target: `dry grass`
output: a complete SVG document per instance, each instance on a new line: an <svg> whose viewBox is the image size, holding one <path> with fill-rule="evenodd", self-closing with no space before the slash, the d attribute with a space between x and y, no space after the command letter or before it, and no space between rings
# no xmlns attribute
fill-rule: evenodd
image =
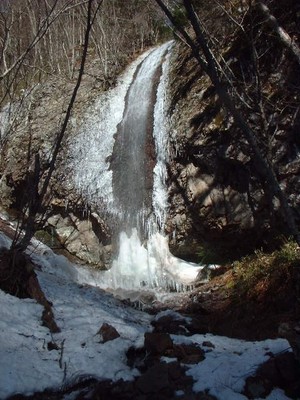
<svg viewBox="0 0 300 400"><path fill-rule="evenodd" d="M233 279L228 285L232 287L234 296L238 298L254 298L258 300L268 292L284 286L289 282L294 282L297 286L299 277L300 265L300 248L294 241L288 241L283 245L281 249L268 254L261 251L257 251L252 255L244 258L240 261L233 263Z"/></svg>

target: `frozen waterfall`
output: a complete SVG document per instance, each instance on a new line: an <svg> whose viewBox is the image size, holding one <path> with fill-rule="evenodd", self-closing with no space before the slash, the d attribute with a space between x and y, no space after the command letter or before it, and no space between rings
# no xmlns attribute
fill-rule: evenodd
<svg viewBox="0 0 300 400"><path fill-rule="evenodd" d="M112 216L119 231L116 239L118 249L114 257L111 269L98 275L97 283L101 288L137 290L142 287L153 288L173 288L178 290L192 284L201 268L197 265L185 262L173 256L169 251L167 238L163 231L168 207L168 198L166 185L168 153L168 127L166 115L166 92L168 77L168 67L172 43L168 42L143 54L128 68L120 79L117 86L100 97L95 106L94 118L88 120L82 128L74 144L73 154L76 159L74 170L74 181L77 188L83 195L85 199L95 207L105 208Z"/></svg>

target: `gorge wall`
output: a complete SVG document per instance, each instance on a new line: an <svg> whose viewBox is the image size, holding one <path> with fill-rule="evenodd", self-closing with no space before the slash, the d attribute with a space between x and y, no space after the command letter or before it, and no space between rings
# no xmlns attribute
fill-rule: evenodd
<svg viewBox="0 0 300 400"><path fill-rule="evenodd" d="M169 190L170 206L168 224L171 251L178 256L190 259L222 260L238 257L256 248L269 248L280 240L280 236L287 233L285 222L280 214L280 205L277 199L271 200L267 185L262 178L258 167L254 161L253 153L248 143L218 98L216 91L187 48L180 44L174 49L170 77L170 111L171 129L170 136L172 159L169 166ZM287 50L257 11L243 15L243 30L234 35L224 27L224 12L221 16L217 12L212 19L205 21L206 27L218 44L217 49L211 44L230 79L224 83L232 97L239 99L236 103L256 135L256 139L263 155L272 164L278 180L287 197L299 227L300 219L300 147L299 136L300 118L299 105L300 95L299 65L295 56ZM295 22L299 16L299 6L292 1L288 12L281 1L271 8L278 19L289 32L300 34ZM253 47L259 56L258 66L253 61Z"/></svg>
<svg viewBox="0 0 300 400"><path fill-rule="evenodd" d="M279 214L279 204L275 203L271 205L258 170L252 158L251 149L220 102L208 79L202 72L183 43L177 43L172 52L169 76L169 135L168 190L169 210L166 224L171 250L174 254L191 261L217 261L237 257L254 249L268 244L286 230ZM81 193L75 190L74 172L70 165L78 163L76 152L70 151L83 128L87 131L86 140L94 122L98 121L104 114L111 115L121 111L114 108L107 108L105 100L116 86L116 81L111 82L110 89L96 78L98 69L91 63L87 69L59 160L49 195L45 229L40 233L40 237L54 247L64 250L85 262L104 268L110 265L114 244L112 240L111 216L107 214L104 204L95 204L93 197L83 197ZM222 55L237 77L247 85L247 96L252 94L251 107L245 107L248 121L256 132L262 149L273 161L276 173L282 187L286 193L299 223L300 183L300 144L299 140L300 118L299 104L300 98L299 66L293 57L273 38L262 45L260 62L262 91L265 101L265 118L269 127L269 136L262 135L262 120L260 112L255 106L255 89L253 85L253 72L250 67L250 44L238 34L230 38L222 48ZM29 156L39 149L42 160L46 160L52 146L54 137L71 94L73 83L51 78L47 83L38 85L27 97L8 137L1 155L0 171L1 175L1 208L18 217L24 197L30 196L27 185L32 169ZM85 157L92 157L95 143L89 142L90 148ZM89 172L78 166L78 173L84 179ZM129 87L122 76L124 88ZM78 142L78 152L83 150ZM105 190L105 181L100 190ZM95 162L96 169L100 166Z"/></svg>

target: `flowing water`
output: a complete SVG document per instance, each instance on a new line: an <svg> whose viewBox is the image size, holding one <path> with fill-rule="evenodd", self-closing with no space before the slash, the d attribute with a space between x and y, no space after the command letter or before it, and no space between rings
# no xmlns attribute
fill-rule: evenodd
<svg viewBox="0 0 300 400"><path fill-rule="evenodd" d="M95 106L94 116L86 123L74 144L74 156L77 160L74 177L76 186L88 201L97 207L106 208L115 221L118 233L116 239L118 247L111 269L97 278L100 287L113 289L138 290L142 287L151 288L172 288L179 290L192 284L201 267L178 259L171 254L168 247L168 239L164 232L164 226L168 208L168 199L166 186L168 153L167 94L168 70L169 60L172 44L167 43L144 54L131 65L120 79L118 85L99 99Z"/></svg>

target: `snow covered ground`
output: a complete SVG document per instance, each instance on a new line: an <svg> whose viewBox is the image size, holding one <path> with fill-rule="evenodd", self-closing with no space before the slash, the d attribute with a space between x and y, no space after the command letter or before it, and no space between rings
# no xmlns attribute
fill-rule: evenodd
<svg viewBox="0 0 300 400"><path fill-rule="evenodd" d="M120 379L131 380L139 374L138 370L127 365L126 352L130 346L142 347L144 340L144 333L151 329L150 324L152 316L126 306L111 295L92 285L92 279L84 279L87 275L87 270L69 263L64 257L55 255L51 250L42 245L30 249L32 257L37 266L38 278L48 300L52 302L56 321L62 332L51 334L47 328L41 325L42 307L33 300L16 298L0 291L0 400L16 393L23 393L27 394L47 388L61 388L86 376L111 379L115 381ZM207 352L205 360L189 367L187 374L195 379L194 390L199 391L206 389L219 399L246 399L241 393L246 378L253 373L259 364L268 359L267 352L277 353L286 350L289 346L288 342L282 339L259 342L248 342L210 335L196 335L189 337L171 335L175 343L196 343L200 345L207 339L216 347L212 351ZM121 336L116 339L102 344L98 332L103 323L107 323L115 327ZM270 400L288 399L280 389L274 391L266 398ZM6 237L0 236L0 247L6 246L10 243Z"/></svg>

